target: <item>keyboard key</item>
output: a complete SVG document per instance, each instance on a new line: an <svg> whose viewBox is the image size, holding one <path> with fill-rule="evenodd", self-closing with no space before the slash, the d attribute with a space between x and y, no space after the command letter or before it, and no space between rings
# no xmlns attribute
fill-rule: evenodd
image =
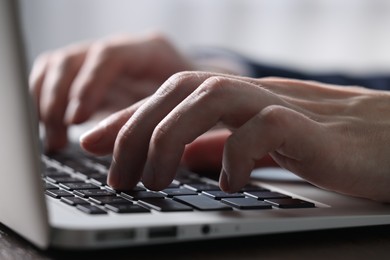
<svg viewBox="0 0 390 260"><path fill-rule="evenodd" d="M159 211L164 212L187 211L191 211L193 210L191 207L178 202L170 199L152 198L147 198L139 201L140 204L144 205L149 208Z"/></svg>
<svg viewBox="0 0 390 260"><path fill-rule="evenodd" d="M284 194L278 192L266 191L252 191L243 193L249 196L253 197L259 200L271 199L286 198L291 198L291 197Z"/></svg>
<svg viewBox="0 0 390 260"><path fill-rule="evenodd" d="M46 194L52 197L56 198L60 199L58 198L65 197L69 197L73 196L73 194L65 190L62 190L59 189L55 190L46 190L45 194Z"/></svg>
<svg viewBox="0 0 390 260"><path fill-rule="evenodd" d="M92 215L99 214L107 214L107 212L98 207L97 207L93 205L85 205L81 204L83 205L76 205L76 208L80 210L85 213L90 214L94 214Z"/></svg>
<svg viewBox="0 0 390 260"><path fill-rule="evenodd" d="M247 185L243 187L240 191L240 192L244 192L259 191L270 191L270 190L260 186L249 184L247 184Z"/></svg>
<svg viewBox="0 0 390 260"><path fill-rule="evenodd" d="M74 197L63 197L62 196L61 201L67 204L72 206L81 205L85 205L90 204L89 202L81 198L73 196Z"/></svg>
<svg viewBox="0 0 390 260"><path fill-rule="evenodd" d="M77 182L79 183L61 183L60 186L68 190L77 190L94 189L100 189L99 187L91 183L81 182Z"/></svg>
<svg viewBox="0 0 390 260"><path fill-rule="evenodd" d="M44 182L45 188L47 190L56 189L60 189L58 187L50 183L46 182Z"/></svg>
<svg viewBox="0 0 390 260"><path fill-rule="evenodd" d="M117 196L99 196L95 197L90 197L89 200L94 203L103 205L104 204L133 204L132 202L121 197Z"/></svg>
<svg viewBox="0 0 390 260"><path fill-rule="evenodd" d="M253 198L244 197L246 198L230 198L222 199L221 202L223 202L229 205L239 209L249 210L254 209L270 209L273 207L269 203Z"/></svg>
<svg viewBox="0 0 390 260"><path fill-rule="evenodd" d="M174 200L178 201L191 206L199 210L204 211L225 210L232 210L232 208L216 200L214 200L206 196L202 195L191 195L189 196L180 196L174 197Z"/></svg>
<svg viewBox="0 0 390 260"><path fill-rule="evenodd" d="M275 206L281 208L311 208L315 207L315 204L310 202L298 199L267 199L266 202L270 203Z"/></svg>
<svg viewBox="0 0 390 260"><path fill-rule="evenodd" d="M83 175L88 176L92 174L98 173L99 171L93 168L92 168L84 165L80 165L76 167L71 167L74 171Z"/></svg>
<svg viewBox="0 0 390 260"><path fill-rule="evenodd" d="M69 174L57 168L53 167L48 167L44 169L44 171L43 175L46 176L69 176Z"/></svg>
<svg viewBox="0 0 390 260"><path fill-rule="evenodd" d="M117 213L147 213L151 211L147 209L135 204L111 204L109 205L105 205L106 208Z"/></svg>
<svg viewBox="0 0 390 260"><path fill-rule="evenodd" d="M194 191L186 188L170 188L159 191L166 196L171 197L175 196L190 195L197 195L197 192Z"/></svg>
<svg viewBox="0 0 390 260"><path fill-rule="evenodd" d="M164 198L164 195L158 192L148 191L122 191L121 194L123 196L130 199L134 200L138 200L148 198Z"/></svg>
<svg viewBox="0 0 390 260"><path fill-rule="evenodd" d="M96 184L100 186L104 186L107 185L107 176L102 174L95 174L97 175L93 177L89 176L91 182Z"/></svg>
<svg viewBox="0 0 390 260"><path fill-rule="evenodd" d="M146 191L146 188L142 187L144 186L137 185L130 190L114 190L119 193L123 192L123 193L127 192L142 191ZM112 189L110 186L106 186L108 187Z"/></svg>
<svg viewBox="0 0 390 260"><path fill-rule="evenodd" d="M170 188L168 189L173 188L179 188L180 187L180 183L174 180L167 188Z"/></svg>
<svg viewBox="0 0 390 260"><path fill-rule="evenodd" d="M204 184L204 182L199 179L198 175L194 174L179 174L178 176L177 174L174 180L175 181L182 184Z"/></svg>
<svg viewBox="0 0 390 260"><path fill-rule="evenodd" d="M73 169L73 171L81 173L86 173L96 171L91 165L88 165L88 160L84 159L86 158L80 158L70 157L63 160L62 161L63 164L72 169Z"/></svg>
<svg viewBox="0 0 390 260"><path fill-rule="evenodd" d="M47 176L46 179L51 182L54 183L71 183L80 182L84 181L82 179L73 177L68 175L69 176Z"/></svg>
<svg viewBox="0 0 390 260"><path fill-rule="evenodd" d="M245 197L244 194L240 193L227 193L220 190L216 191L203 191L202 194L203 194L214 199L219 200L223 198L243 198Z"/></svg>
<svg viewBox="0 0 390 260"><path fill-rule="evenodd" d="M101 167L103 167L107 169L110 167L112 159L111 160L111 156L98 157L92 156L87 156L90 160L97 164Z"/></svg>
<svg viewBox="0 0 390 260"><path fill-rule="evenodd" d="M92 177L101 175L105 175L107 174L102 174L102 172L96 169L92 168L87 168L89 169L85 169L82 171L77 171L79 174L83 175L88 178L92 178Z"/></svg>
<svg viewBox="0 0 390 260"><path fill-rule="evenodd" d="M219 186L213 184L205 183L191 183L189 184L185 184L184 186L190 189L197 191L197 192L206 191L220 190Z"/></svg>
<svg viewBox="0 0 390 260"><path fill-rule="evenodd" d="M42 163L47 166L42 174L47 195L59 199L64 203L76 207L80 210L89 214L106 214L108 210L118 213L125 213L150 212L151 209L163 212L190 211L195 209L203 211L234 210L232 209L247 210L269 209L273 207L286 208L306 208L315 207L315 203L293 198L281 193L272 191L258 185L248 184L238 192L233 194L222 192L217 183L210 183L208 178L202 178L198 174L181 169L179 169L174 181L164 190L159 192L149 191L140 183L131 191L116 191L107 185L107 172L112 160L111 156L97 158L80 152L73 154L73 150L69 152L48 156L42 155Z"/></svg>
<svg viewBox="0 0 390 260"><path fill-rule="evenodd" d="M74 194L79 196L82 197L88 197L105 196L116 196L115 194L106 190L100 189L92 189L88 190L76 190L75 189Z"/></svg>

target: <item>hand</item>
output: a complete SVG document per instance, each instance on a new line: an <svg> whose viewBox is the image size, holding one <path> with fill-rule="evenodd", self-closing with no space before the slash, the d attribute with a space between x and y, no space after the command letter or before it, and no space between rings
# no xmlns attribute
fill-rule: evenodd
<svg viewBox="0 0 390 260"><path fill-rule="evenodd" d="M119 36L88 43L80 43L48 53L41 55L35 62L30 77L30 90L36 102L39 116L46 130L46 149L51 151L63 148L67 142L67 127L72 124L76 124L84 122L93 116L110 113L126 107L139 100L151 94L170 76L174 73L183 70L188 70L192 68L191 64L182 56L175 49L166 39L158 35L147 35L142 37Z"/></svg>
<svg viewBox="0 0 390 260"><path fill-rule="evenodd" d="M163 189L171 182L187 146L196 144L197 138L216 125L222 125L228 128L231 132L224 145L220 185L223 190L230 192L237 191L247 183L255 163L268 154L280 165L320 187L341 193L384 201L390 201L388 186L390 182L390 161L388 157L390 149L386 144L390 139L389 129L390 125L390 94L386 92L370 90L362 88L334 86L313 82L283 79L255 79L209 73L191 72L177 73L166 81L156 93L144 102L114 114L81 139L82 146L89 151L101 154L113 152L113 161L109 173L108 183L116 189L131 188L141 179L148 188L155 190Z"/></svg>

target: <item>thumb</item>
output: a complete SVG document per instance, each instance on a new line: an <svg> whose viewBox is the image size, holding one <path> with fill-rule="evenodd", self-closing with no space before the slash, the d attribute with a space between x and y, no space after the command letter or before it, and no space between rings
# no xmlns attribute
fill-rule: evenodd
<svg viewBox="0 0 390 260"><path fill-rule="evenodd" d="M182 164L183 164L193 171L203 173L218 172L221 170L223 149L226 140L231 133L228 129L219 129L217 130L212 130L200 136L191 143L186 146L182 159Z"/></svg>
<svg viewBox="0 0 390 260"><path fill-rule="evenodd" d="M210 131L202 135L195 140L191 143L186 146L182 159L182 163L190 169L196 172L203 173L215 173L220 172L222 165L222 158L224 146L226 141L232 132L227 129L219 129ZM278 166L272 158L272 157L267 154L267 155L260 159L255 162L255 167L267 167Z"/></svg>

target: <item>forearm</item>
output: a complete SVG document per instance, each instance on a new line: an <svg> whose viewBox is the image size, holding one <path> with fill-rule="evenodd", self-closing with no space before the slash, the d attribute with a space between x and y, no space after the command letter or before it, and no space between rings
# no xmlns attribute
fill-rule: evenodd
<svg viewBox="0 0 390 260"><path fill-rule="evenodd" d="M327 83L339 85L353 85L360 86L373 89L386 90L390 90L390 75L380 74L375 74L364 76L350 75L338 73L308 73L301 71L291 69L267 65L255 62L248 60L248 63L252 69L254 73L254 77L266 77L270 76L290 78L296 79L307 80L312 80Z"/></svg>
<svg viewBox="0 0 390 260"><path fill-rule="evenodd" d="M390 74L374 74L362 76L358 75L350 75L337 72L333 73L311 73L287 67L275 66L259 62L229 50L218 48L202 48L195 51L192 57L198 65L198 69L207 71L222 72L257 78L266 77L280 77L304 80L312 80L320 82L341 85L351 85L360 86L373 89L386 90L390 90Z"/></svg>

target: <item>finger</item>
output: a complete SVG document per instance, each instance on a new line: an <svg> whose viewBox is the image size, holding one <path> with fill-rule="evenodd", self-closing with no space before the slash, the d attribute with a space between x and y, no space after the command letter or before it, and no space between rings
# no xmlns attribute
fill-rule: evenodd
<svg viewBox="0 0 390 260"><path fill-rule="evenodd" d="M183 165L196 172L203 173L211 173L220 172L222 164L222 156L224 144L226 140L231 133L228 129L219 129L217 130L212 130L200 136L192 142L190 144L186 145L184 153L181 161Z"/></svg>
<svg viewBox="0 0 390 260"><path fill-rule="evenodd" d="M41 54L36 60L33 65L32 71L31 72L29 76L29 90L32 97L34 101L38 115L39 119L40 117L40 113L39 108L41 91L48 65L48 63L50 56L49 54Z"/></svg>
<svg viewBox="0 0 390 260"><path fill-rule="evenodd" d="M352 97L356 95L354 88L346 86L342 86L307 80L300 80L284 78L271 77L267 78L262 78L257 80L263 87L268 89L275 93L286 96L297 98L302 98L317 101L317 100L332 99L344 99L350 97Z"/></svg>
<svg viewBox="0 0 390 260"><path fill-rule="evenodd" d="M302 176L309 172L315 172L311 165L315 165L314 160L320 158L315 154L321 151L324 144L317 140L322 133L322 129L317 122L313 121L301 113L285 107L272 105L263 109L256 115L233 133L226 142L223 157L223 167L220 180L220 185L222 189L229 192L233 192L237 191L247 183L251 172L257 161L265 156L269 153L272 153L278 164L285 168Z"/></svg>
<svg viewBox="0 0 390 260"><path fill-rule="evenodd" d="M46 72L39 96L39 103L41 119L45 126L46 134L46 148L49 150L57 150L63 148L67 141L66 128L63 122L63 119L68 100L68 94L69 88L78 71L83 59L83 48L79 47L80 48L71 48L51 55L50 60L47 66Z"/></svg>
<svg viewBox="0 0 390 260"><path fill-rule="evenodd" d="M165 50L161 48L162 43L157 38L148 36L136 38L122 37L122 36L109 39L94 43L91 47L87 55L86 61L80 72L74 82L70 95L70 101L66 113L66 117L65 121L69 124L81 123L90 117L102 101L113 82L122 74L128 75L134 79L143 79L163 81L161 74L166 70L165 64L156 65L161 55ZM174 61L177 57L171 57Z"/></svg>
<svg viewBox="0 0 390 260"><path fill-rule="evenodd" d="M157 125L181 102L186 98L209 77L223 74L216 74L201 72L184 72L176 74L166 81L151 98L141 107L136 112L122 128L119 132L115 142L113 154L113 161L109 173L109 184L116 189L128 189L135 185L140 179L148 153L149 142L153 132ZM170 171L166 171L169 176L161 179L166 182L173 178L174 172L172 165ZM245 78L223 75L227 79L245 80ZM153 185L150 177L146 177L146 182L149 182L151 189ZM260 88L259 86L251 84L251 88ZM221 108L226 106L221 104ZM161 188L165 184L160 184ZM210 111L214 109L209 107Z"/></svg>
<svg viewBox="0 0 390 260"><path fill-rule="evenodd" d="M122 59L117 54L116 46L113 46L99 42L92 45L91 46L86 55L85 61L73 83L69 95L69 103L67 107L64 121L68 124L74 124L81 123L88 119L96 109L107 92L109 86L122 72L124 65Z"/></svg>
<svg viewBox="0 0 390 260"><path fill-rule="evenodd" d="M112 153L116 137L118 133L121 128L129 119L134 113L148 98L144 98L146 99L141 100L129 107L125 109L119 111L109 116L105 119L98 123L98 125L89 131L83 134L80 138L80 144L83 149L91 153L99 156L106 155Z"/></svg>
<svg viewBox="0 0 390 260"><path fill-rule="evenodd" d="M202 82L210 76L210 73L200 73L184 72L176 74L166 81L156 92L153 96L138 109L120 130L115 141L113 153L113 160L109 172L109 184L116 189L127 189L131 188L140 180L144 165L147 156L149 141L155 127L175 106L183 100Z"/></svg>
<svg viewBox="0 0 390 260"><path fill-rule="evenodd" d="M196 172L208 174L215 173L220 173L222 166L223 151L225 143L228 138L231 134L231 131L226 129L216 129L208 132L202 135L186 146L182 159L181 163L185 166L191 170ZM262 158L256 161L255 167L276 167L278 166L272 158L271 156L267 155Z"/></svg>
<svg viewBox="0 0 390 260"><path fill-rule="evenodd" d="M169 113L156 127L150 140L148 158L146 163L142 180L147 187L151 189L161 189L168 185L172 180L175 174L183 153L185 146L190 143L199 136L220 122L232 128L239 127L252 117L265 106L272 104L289 105L268 91L262 89L257 86L247 82L230 78L216 76L209 78L205 81L189 96Z"/></svg>
<svg viewBox="0 0 390 260"><path fill-rule="evenodd" d="M314 118L319 121L329 121L328 115L339 115L351 112L350 110L345 109L347 102L352 106L358 102L361 102L360 97L360 93L367 91L366 89L357 87L352 87L332 85L311 81L289 79L277 78L264 78L257 81L262 84L263 87L277 94L285 100L290 103L305 110L307 115Z"/></svg>

